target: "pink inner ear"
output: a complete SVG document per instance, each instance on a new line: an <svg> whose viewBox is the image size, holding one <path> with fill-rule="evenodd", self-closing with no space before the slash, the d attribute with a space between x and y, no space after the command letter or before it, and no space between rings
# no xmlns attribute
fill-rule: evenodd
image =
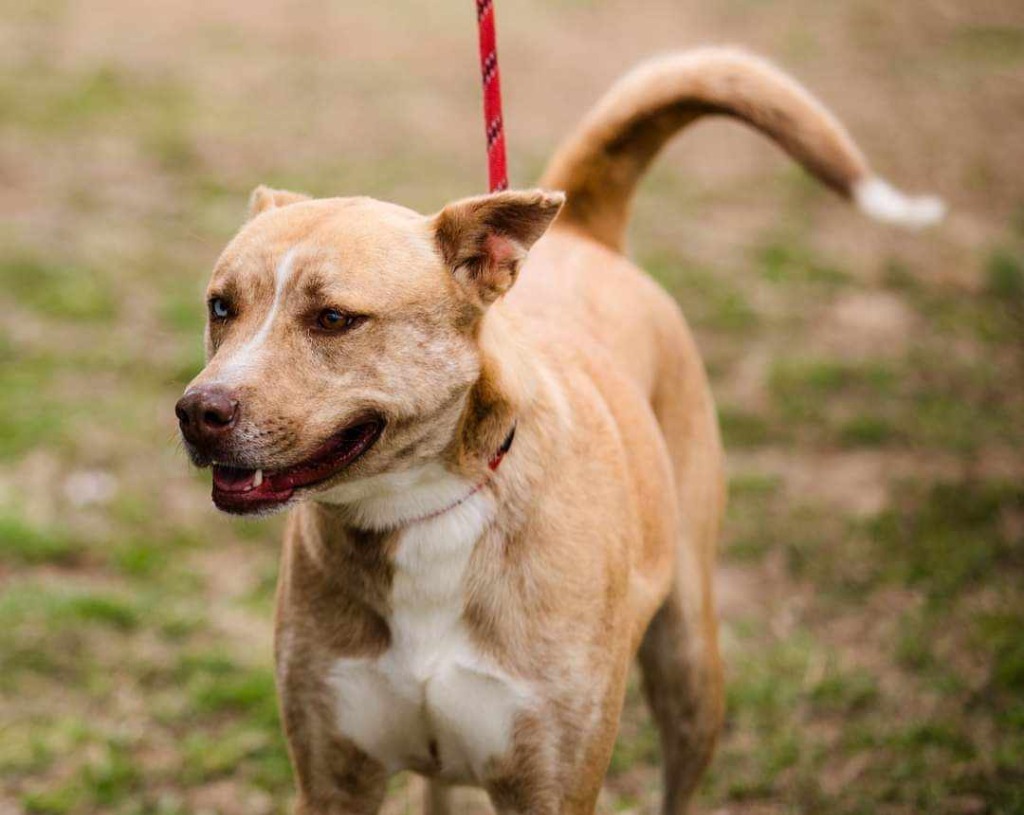
<svg viewBox="0 0 1024 815"><path fill-rule="evenodd" d="M508 237L491 233L484 240L484 250L492 263L500 267L515 263L521 259L523 254L522 247L515 241Z"/></svg>

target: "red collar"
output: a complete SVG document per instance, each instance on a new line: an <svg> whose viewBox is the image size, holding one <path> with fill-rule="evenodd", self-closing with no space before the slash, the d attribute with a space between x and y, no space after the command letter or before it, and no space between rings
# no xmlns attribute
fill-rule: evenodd
<svg viewBox="0 0 1024 815"><path fill-rule="evenodd" d="M478 493L486 484L488 479L484 478L465 495L457 500L432 512L407 520L404 525L410 525L434 519L454 509L464 503ZM493 457L489 460L488 465L491 472L496 471L511 447L515 436L516 427L514 424L507 437Z"/></svg>
<svg viewBox="0 0 1024 815"><path fill-rule="evenodd" d="M515 436L516 426L514 423L505 440L493 457L489 460L488 465L491 471L496 471L505 456L511 448Z"/></svg>

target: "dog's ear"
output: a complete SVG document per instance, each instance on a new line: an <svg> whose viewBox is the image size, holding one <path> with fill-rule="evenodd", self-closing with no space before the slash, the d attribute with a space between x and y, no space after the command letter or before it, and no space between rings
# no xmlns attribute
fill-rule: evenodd
<svg viewBox="0 0 1024 815"><path fill-rule="evenodd" d="M448 205L433 218L432 225L441 256L460 284L481 307L487 306L507 291L515 281L520 267L529 249L545 232L566 200L563 192L533 191L508 191L464 199Z"/></svg>
<svg viewBox="0 0 1024 815"><path fill-rule="evenodd" d="M271 209L309 200L310 196L304 194L270 188L259 184L250 195L248 216L250 220L265 211Z"/></svg>

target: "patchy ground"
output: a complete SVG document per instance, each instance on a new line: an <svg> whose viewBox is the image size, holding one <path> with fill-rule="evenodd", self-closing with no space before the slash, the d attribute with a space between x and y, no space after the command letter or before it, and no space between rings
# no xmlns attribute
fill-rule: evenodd
<svg viewBox="0 0 1024 815"><path fill-rule="evenodd" d="M720 596L729 682L727 725L700 800L704 810L734 813L1024 813L1024 385L1024 6L1012 0L714 2L525 0L498 5L513 180L526 185L589 102L620 72L649 53L708 42L744 43L777 58L831 103L885 174L912 189L936 190L952 203L953 217L937 231L911 236L866 223L738 125L704 124L673 146L651 175L637 205L635 256L676 295L693 323L715 384L731 460L731 505L723 543ZM264 181L320 194L368 193L428 210L482 187L484 173L472 3L178 2L12 0L0 14L0 364L0 814L286 813L292 785L273 695L269 629L280 524L232 523L212 513L206 477L190 473L177 446L171 405L201 362L202 284L217 251L238 224L249 188ZM659 787L656 738L633 689L603 801L605 811L655 813ZM398 779L387 812L419 813L415 782Z"/></svg>

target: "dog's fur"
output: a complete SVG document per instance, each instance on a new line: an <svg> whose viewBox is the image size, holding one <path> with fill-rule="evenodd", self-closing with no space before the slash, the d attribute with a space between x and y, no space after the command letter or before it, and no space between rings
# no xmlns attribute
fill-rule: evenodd
<svg viewBox="0 0 1024 815"><path fill-rule="evenodd" d="M278 590L276 650L281 707L299 788L298 812L313 815L377 812L390 774L408 768L433 778L432 811L443 812L445 784L481 784L500 813L592 813L612 751L630 660L638 654L647 698L662 737L666 813L683 813L712 751L724 707L712 584L716 539L724 501L722 452L712 399L693 339L673 300L621 254L633 190L652 158L675 131L706 114L741 118L776 141L823 182L881 217L921 225L940 214L936 201L906 199L871 175L863 158L839 124L800 87L763 61L728 50L708 50L654 61L619 81L556 155L540 183L559 192L506 192L458 201L429 218L391 204L357 198L319 200L259 187L251 200L251 217L217 263L209 293L232 303L231 319L210 321L207 366L189 388L227 388L240 415L214 450L190 443L195 459L271 471L301 462L340 429L371 413L387 422L378 442L337 474L292 496ZM362 317L351 330L325 334L310 327L326 306ZM514 429L514 440L499 465L495 457Z"/></svg>

